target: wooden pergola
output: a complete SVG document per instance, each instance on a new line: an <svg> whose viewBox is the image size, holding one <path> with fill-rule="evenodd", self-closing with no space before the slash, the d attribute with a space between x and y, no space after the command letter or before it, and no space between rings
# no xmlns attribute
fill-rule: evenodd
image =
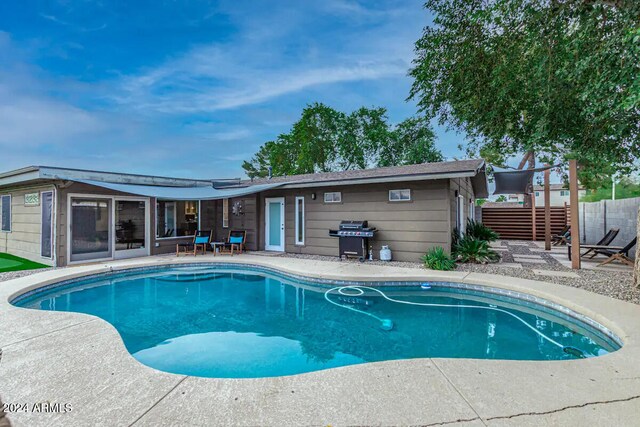
<svg viewBox="0 0 640 427"><path fill-rule="evenodd" d="M546 163L543 168L536 169L535 164L535 154L531 151L525 154L517 169L523 172L530 171L532 177L534 172L538 172L542 171L544 174L544 223L545 251L551 251L551 218L550 195L550 170L554 167ZM579 242L578 188L577 169L577 160L569 160L570 217L571 242ZM525 198L524 205L531 209L532 225L532 237L535 242L537 233L535 195L532 178L523 189L511 189L512 194L523 194ZM571 249L572 269L581 269L580 254L580 244L572 244ZM528 163L528 169L524 168Z"/></svg>

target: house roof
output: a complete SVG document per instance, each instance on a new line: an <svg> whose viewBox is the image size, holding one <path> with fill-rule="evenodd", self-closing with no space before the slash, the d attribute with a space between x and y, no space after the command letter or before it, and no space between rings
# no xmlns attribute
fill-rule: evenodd
<svg viewBox="0 0 640 427"><path fill-rule="evenodd" d="M325 172L284 176L275 176L271 178L266 178L254 179L252 183L269 182L297 183L310 182L318 183L323 182L345 181L357 179L421 175L451 173L457 174L467 172L472 172L477 173L480 168L484 166L484 160L480 159L475 159L471 160L466 160L426 163L410 165L385 167L335 172Z"/></svg>
<svg viewBox="0 0 640 427"><path fill-rule="evenodd" d="M412 165L353 170L338 172L330 172L283 176L275 176L271 178L254 179L250 184L283 183L282 188L293 188L355 184L385 182L442 179L464 177L470 177L474 183L474 189L478 197L488 197L488 191L485 170L485 162L481 159L466 160L426 163Z"/></svg>
<svg viewBox="0 0 640 427"><path fill-rule="evenodd" d="M176 178L172 177L101 171L43 166L30 166L21 169L0 173L0 186L19 185L29 182L47 180L78 181L90 180L100 182L123 184L176 187L224 186L239 183L240 179L224 180L211 180Z"/></svg>

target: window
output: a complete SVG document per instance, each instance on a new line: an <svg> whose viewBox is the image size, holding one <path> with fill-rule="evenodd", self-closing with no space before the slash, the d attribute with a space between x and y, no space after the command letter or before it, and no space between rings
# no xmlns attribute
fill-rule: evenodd
<svg viewBox="0 0 640 427"><path fill-rule="evenodd" d="M222 228L228 228L229 226L229 198L224 198L223 201L222 223Z"/></svg>
<svg viewBox="0 0 640 427"><path fill-rule="evenodd" d="M463 238L464 232L464 227L465 223L464 218L464 197L458 194L456 197L456 226L459 237Z"/></svg>
<svg viewBox="0 0 640 427"><path fill-rule="evenodd" d="M305 232L304 227L305 218L304 217L304 197L300 196L295 198L295 245L304 245Z"/></svg>
<svg viewBox="0 0 640 427"><path fill-rule="evenodd" d="M560 192L560 196L569 196L570 193L569 190L561 190Z"/></svg>
<svg viewBox="0 0 640 427"><path fill-rule="evenodd" d="M410 201L411 199L411 191L408 189L403 189L401 190L389 190L389 201L393 202L400 201Z"/></svg>
<svg viewBox="0 0 640 427"><path fill-rule="evenodd" d="M0 220L0 230L4 232L11 232L11 195L4 195L0 197L0 207L1 211Z"/></svg>
<svg viewBox="0 0 640 427"><path fill-rule="evenodd" d="M41 256L45 258L52 258L53 246L53 192L50 191L41 193Z"/></svg>
<svg viewBox="0 0 640 427"><path fill-rule="evenodd" d="M156 206L156 238L165 238L189 236L193 236L198 228L199 204L197 201L180 201L158 200Z"/></svg>
<svg viewBox="0 0 640 427"><path fill-rule="evenodd" d="M540 193L536 191L535 193L535 197L539 197L540 195Z"/></svg>
<svg viewBox="0 0 640 427"><path fill-rule="evenodd" d="M326 192L328 193L324 193L324 203L341 203L341 192Z"/></svg>

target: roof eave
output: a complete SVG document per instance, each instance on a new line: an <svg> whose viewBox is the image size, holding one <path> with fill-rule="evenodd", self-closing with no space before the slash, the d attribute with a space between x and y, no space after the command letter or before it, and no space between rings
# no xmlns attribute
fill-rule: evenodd
<svg viewBox="0 0 640 427"><path fill-rule="evenodd" d="M438 173L423 174L401 175L383 177L361 178L346 179L316 182L294 182L283 184L281 188L284 189L337 186L368 184L395 182L418 181L467 177L472 177L478 174L475 170L471 170L460 172Z"/></svg>
<svg viewBox="0 0 640 427"><path fill-rule="evenodd" d="M0 174L0 187L18 184L26 182L30 182L41 178L40 167L36 166L27 167L11 171Z"/></svg>

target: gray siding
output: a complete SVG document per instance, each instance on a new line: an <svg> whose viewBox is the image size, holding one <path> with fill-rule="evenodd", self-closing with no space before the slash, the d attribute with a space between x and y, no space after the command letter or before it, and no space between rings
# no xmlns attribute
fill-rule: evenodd
<svg viewBox="0 0 640 427"><path fill-rule="evenodd" d="M248 250L258 250L260 237L258 234L258 218L259 214L257 205L258 201L258 196L254 194L243 197L229 199L229 227L225 228L222 226L223 214L223 200L215 200L215 239L222 242L228 238L230 230L245 230L247 234L245 246ZM233 204L239 201L242 207L242 214L236 215L233 214Z"/></svg>
<svg viewBox="0 0 640 427"><path fill-rule="evenodd" d="M374 251L374 258L378 258L381 245L390 245L394 259L404 261L419 261L420 257L431 247L442 246L448 249L450 244L450 211L447 180L432 181L308 188L310 189L271 191L260 194L260 217L264 219L265 197L285 197L285 252L334 256L338 255L338 239L328 236L329 229L337 229L341 220L369 220L369 226L378 228L375 240L370 242ZM296 196L305 196L305 245L296 245L294 240L295 224L294 202ZM411 189L412 200L408 202L390 202L387 197L390 189ZM342 191L342 203L323 203L323 193L334 191ZM265 225L260 223L260 234L263 238ZM312 200L311 193L316 193L316 200ZM263 241L260 248L264 248Z"/></svg>
<svg viewBox="0 0 640 427"><path fill-rule="evenodd" d="M34 193L40 193L44 191L51 191L54 189L52 185L40 185L28 187L9 189L0 189L0 195L11 195L11 232L4 232L0 231L0 252L4 252L47 265L53 265L53 260L49 258L43 258L41 255L41 228L42 224L41 209L41 205L33 206L25 206L25 194Z"/></svg>

